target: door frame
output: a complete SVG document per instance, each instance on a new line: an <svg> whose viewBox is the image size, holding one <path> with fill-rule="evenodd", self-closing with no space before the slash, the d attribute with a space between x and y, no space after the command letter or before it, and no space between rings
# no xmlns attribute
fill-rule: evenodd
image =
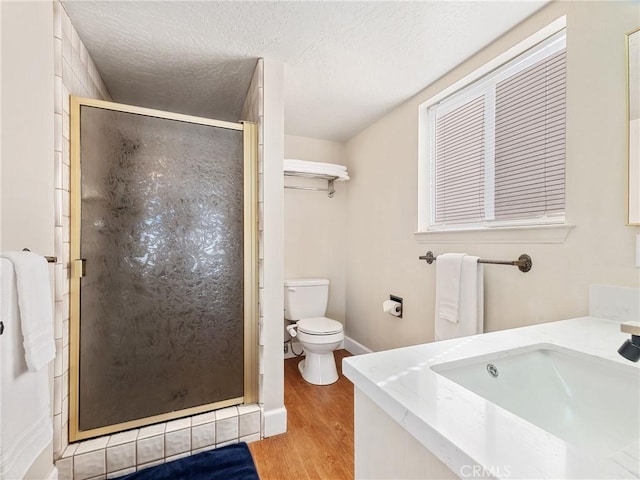
<svg viewBox="0 0 640 480"><path fill-rule="evenodd" d="M70 95L70 102L70 257L69 264L70 299L69 372L69 442L77 441L198 414L233 405L257 403L258 399L258 167L258 130L256 124L251 122L236 123L86 98ZM243 132L244 238L244 317L243 321L244 339L244 395L240 397L97 428L81 431L79 425L80 294L80 280L83 275L83 263L81 257L81 209L80 110L84 106L91 107L164 119L241 131Z"/></svg>

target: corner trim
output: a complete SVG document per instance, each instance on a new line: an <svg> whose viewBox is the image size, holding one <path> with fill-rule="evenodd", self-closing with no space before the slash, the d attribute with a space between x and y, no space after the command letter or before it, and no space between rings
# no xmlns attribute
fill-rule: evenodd
<svg viewBox="0 0 640 480"><path fill-rule="evenodd" d="M284 433L287 431L287 411L285 407L280 408L267 411L264 411L263 415L262 436L265 438Z"/></svg>

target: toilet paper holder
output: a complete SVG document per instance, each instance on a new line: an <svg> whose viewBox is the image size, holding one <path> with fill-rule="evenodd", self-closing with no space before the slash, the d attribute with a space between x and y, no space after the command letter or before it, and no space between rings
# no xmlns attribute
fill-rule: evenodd
<svg viewBox="0 0 640 480"><path fill-rule="evenodd" d="M397 296L393 295L389 295L389 300L383 302L383 310L384 312L399 318L402 318L403 314L403 301L402 297Z"/></svg>

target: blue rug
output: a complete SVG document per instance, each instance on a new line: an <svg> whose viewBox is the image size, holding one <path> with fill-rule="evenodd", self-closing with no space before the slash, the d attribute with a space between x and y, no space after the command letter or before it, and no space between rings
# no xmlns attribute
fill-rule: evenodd
<svg viewBox="0 0 640 480"><path fill-rule="evenodd" d="M252 456L246 443L239 443L204 452L145 469L134 473L119 477L117 480L260 480Z"/></svg>

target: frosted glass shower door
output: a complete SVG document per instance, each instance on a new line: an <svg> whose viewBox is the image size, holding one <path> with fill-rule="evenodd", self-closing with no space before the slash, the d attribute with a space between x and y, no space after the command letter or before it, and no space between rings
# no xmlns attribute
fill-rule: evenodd
<svg viewBox="0 0 640 480"><path fill-rule="evenodd" d="M246 381L245 334L253 319L253 307L247 303L246 289L253 289L252 262L247 225L254 221L247 204L253 198L245 192L248 181L245 125L197 119L131 107L125 112L116 104L77 101L78 166L73 164L72 217L72 237L77 236L76 256L72 253L72 296L77 293L77 304L72 297L71 364L72 414L71 422L72 438L85 438L244 402Z"/></svg>

